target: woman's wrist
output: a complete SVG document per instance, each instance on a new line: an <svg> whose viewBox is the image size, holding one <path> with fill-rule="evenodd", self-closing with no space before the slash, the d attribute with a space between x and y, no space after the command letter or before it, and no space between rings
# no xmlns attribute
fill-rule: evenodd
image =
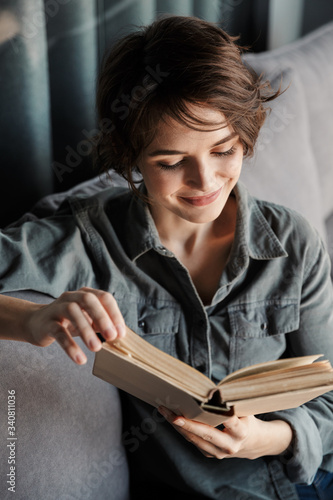
<svg viewBox="0 0 333 500"><path fill-rule="evenodd" d="M42 345L36 341L36 329L38 328L35 322L36 313L46 305L37 304L28 302L23 305L22 313L20 319L20 330L23 336L23 340L30 343L34 345Z"/></svg>
<svg viewBox="0 0 333 500"><path fill-rule="evenodd" d="M271 421L262 421L265 432L263 434L263 441L266 445L267 449L266 455L279 455L286 452L290 448L293 438L293 432L290 424L283 420L273 420Z"/></svg>
<svg viewBox="0 0 333 500"><path fill-rule="evenodd" d="M32 322L33 314L42 307L42 305L11 297L4 296L0 296L0 339L23 341L31 343L35 343L33 337L33 329Z"/></svg>

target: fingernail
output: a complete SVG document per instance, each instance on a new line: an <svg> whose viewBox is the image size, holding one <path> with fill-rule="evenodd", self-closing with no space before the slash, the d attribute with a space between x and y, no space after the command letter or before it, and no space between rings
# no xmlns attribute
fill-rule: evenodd
<svg viewBox="0 0 333 500"><path fill-rule="evenodd" d="M81 353L77 353L79 354L76 354L75 359L76 362L81 365L86 363L87 361L87 359L85 355Z"/></svg>
<svg viewBox="0 0 333 500"><path fill-rule="evenodd" d="M106 329L103 333L105 340L113 340L117 337L117 333L116 329L112 326L111 327Z"/></svg>
<svg viewBox="0 0 333 500"><path fill-rule="evenodd" d="M122 324L118 324L117 326L116 324L116 328L118 335L118 337L121 338L125 337L126 333L126 330L124 325Z"/></svg>
<svg viewBox="0 0 333 500"><path fill-rule="evenodd" d="M96 338L93 338L89 340L88 344L90 349L94 351L97 350L99 350L102 346L101 342Z"/></svg>
<svg viewBox="0 0 333 500"><path fill-rule="evenodd" d="M186 422L182 419L180 418L175 420L174 419L173 424L179 426L183 426L185 423Z"/></svg>

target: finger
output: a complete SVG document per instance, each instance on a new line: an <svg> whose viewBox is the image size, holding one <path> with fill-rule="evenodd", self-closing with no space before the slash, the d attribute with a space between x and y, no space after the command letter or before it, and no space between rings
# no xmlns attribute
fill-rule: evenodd
<svg viewBox="0 0 333 500"><path fill-rule="evenodd" d="M89 295L84 295L84 299L88 305L88 307L83 307L92 319L96 331L100 331L106 340L112 340L118 337L124 337L126 333L126 329L124 320L117 303L112 294L101 290L96 290L88 287L84 287L79 290ZM96 309L89 307L89 303L90 299L94 305L95 303L91 297L95 297L98 301L100 306Z"/></svg>
<svg viewBox="0 0 333 500"><path fill-rule="evenodd" d="M57 330L51 334L63 349L70 358L76 363L80 365L87 363L87 358L82 350L76 343L66 328L59 324Z"/></svg>
<svg viewBox="0 0 333 500"><path fill-rule="evenodd" d="M223 432L230 435L231 437L239 439L244 439L246 436L246 429L242 419L241 419L234 415L223 422L224 428Z"/></svg>
<svg viewBox="0 0 333 500"><path fill-rule="evenodd" d="M158 410L166 419L169 423L173 425L177 431L181 434L189 441L201 448L201 444L211 443L212 439L208 432L203 432L201 427L201 434L197 432L199 427L203 426L205 431L211 427L197 422L192 421L181 416L177 415L167 408L163 406L159 406ZM214 454L216 451L215 447L209 447L207 445L206 450L208 454L209 452L208 447ZM196 433L192 431L196 429ZM203 441L206 443L201 443Z"/></svg>
<svg viewBox="0 0 333 500"><path fill-rule="evenodd" d="M228 435L213 427L203 423L187 419L181 416L176 415L168 409L164 407L157 408L182 436L196 446L206 456L213 456L216 458L221 459L234 454L238 450L238 446L234 439Z"/></svg>
<svg viewBox="0 0 333 500"><path fill-rule="evenodd" d="M219 446L218 442L211 432L205 432L198 434L186 429L185 425L180 427L177 426L177 420L172 424L177 431L188 441L199 449L200 452L208 458L213 458L222 459L230 456L230 451L223 446Z"/></svg>
<svg viewBox="0 0 333 500"><path fill-rule="evenodd" d="M87 313L82 308L82 311L86 318L89 324L92 325L93 323L93 321Z"/></svg>
<svg viewBox="0 0 333 500"><path fill-rule="evenodd" d="M66 329L66 333L68 332L75 336L80 336L86 345L91 351L95 352L101 349L102 345L91 325L91 322L87 320L87 315L76 302L68 302L66 305L66 322L61 324ZM69 320L69 324L67 325L67 320Z"/></svg>
<svg viewBox="0 0 333 500"><path fill-rule="evenodd" d="M71 314L71 309L76 307L69 304L77 304L85 313L83 314L91 319L87 322L92 325L92 330L96 332L99 331L106 340L114 340L118 335L118 333L110 315L110 306L108 312L100 300L108 301L102 295L107 295L111 298L110 301L114 306L115 300L111 295L106 292L96 290L88 288L83 288L75 292L66 292L59 297L58 301L59 305L66 304L66 309L64 312L65 316Z"/></svg>

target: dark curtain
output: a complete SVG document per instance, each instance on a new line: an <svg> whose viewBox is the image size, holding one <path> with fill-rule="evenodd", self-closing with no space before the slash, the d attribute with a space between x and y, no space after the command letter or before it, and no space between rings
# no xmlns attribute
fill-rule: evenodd
<svg viewBox="0 0 333 500"><path fill-rule="evenodd" d="M0 22L0 184L0 197L1 201L0 220L1 226L17 217L37 199L53 189L53 175L50 167L52 158L51 119L49 92L49 77L46 29L42 0L31 2L23 0L12 0L7 2L1 1Z"/></svg>
<svg viewBox="0 0 333 500"><path fill-rule="evenodd" d="M136 26L147 24L163 13L197 16L219 24L233 35L241 35L239 43L251 46L251 50L260 51L266 49L269 4L266 0L0 0L0 210L0 226L4 226L17 218L42 196L57 191L63 191L96 174L92 168L90 138L96 130L94 100L96 75L104 49ZM311 2L306 2L309 13ZM302 23L308 29L308 21Z"/></svg>

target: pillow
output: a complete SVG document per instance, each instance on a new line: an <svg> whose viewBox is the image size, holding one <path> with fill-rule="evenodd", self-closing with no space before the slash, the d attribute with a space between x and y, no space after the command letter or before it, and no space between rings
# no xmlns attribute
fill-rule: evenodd
<svg viewBox="0 0 333 500"><path fill-rule="evenodd" d="M328 253L329 253L332 265L331 270L331 276L333 281L333 212L332 214L326 221L326 225L328 237Z"/></svg>
<svg viewBox="0 0 333 500"><path fill-rule="evenodd" d="M268 78L277 70L290 67L296 72L303 91L304 103L308 111L311 144L315 157L319 176L322 198L324 216L328 217L333 211L333 166L331 149L333 136L333 59L332 55L333 45L333 22L331 22L291 44L286 45L274 50L259 54L247 54L246 60L260 71L264 71Z"/></svg>
<svg viewBox="0 0 333 500"><path fill-rule="evenodd" d="M270 103L271 110L260 132L253 157L244 161L241 179L249 189L250 193L262 199L281 204L298 211L319 231L322 237L326 237L322 207L320 186L315 158L311 147L309 126L303 89L297 74L291 68L273 74L270 80L273 88L277 89L282 81L282 88L286 88L290 84L289 88L280 96ZM260 64L253 64L255 70L260 73L262 69Z"/></svg>

